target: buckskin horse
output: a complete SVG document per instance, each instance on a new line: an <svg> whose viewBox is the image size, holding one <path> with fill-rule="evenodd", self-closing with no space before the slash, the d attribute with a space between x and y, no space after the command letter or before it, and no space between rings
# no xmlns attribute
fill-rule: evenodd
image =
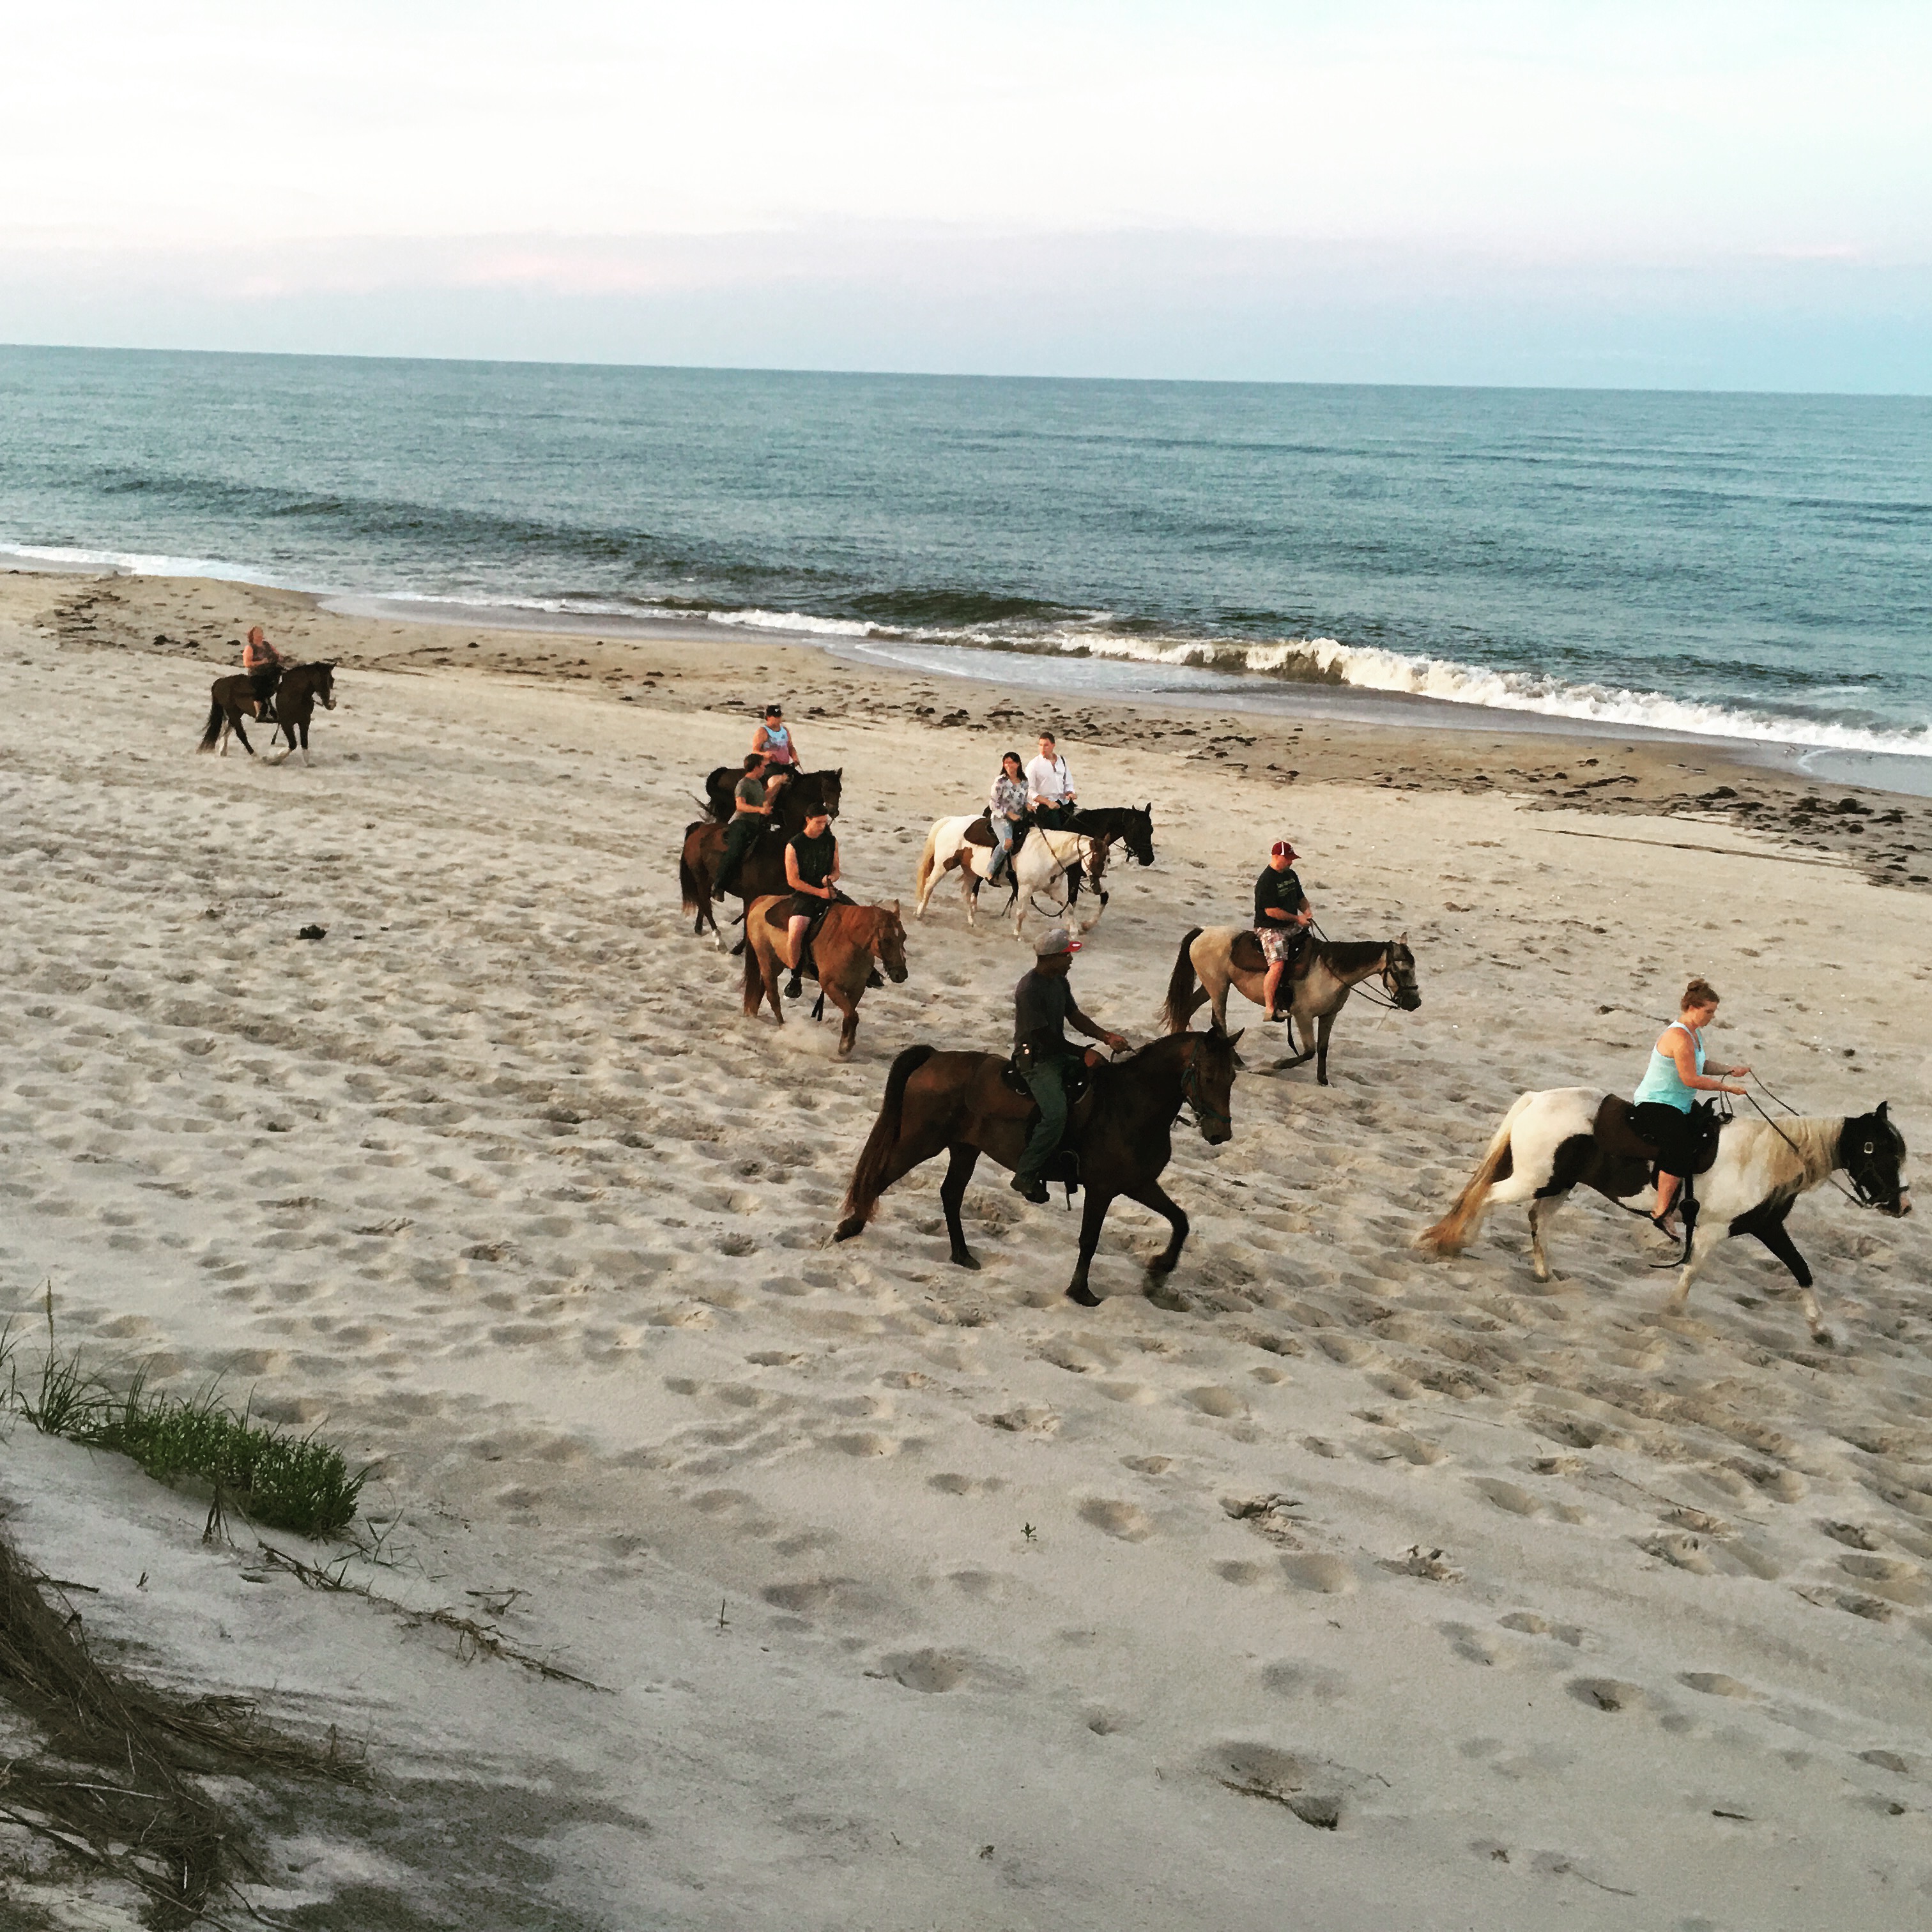
<svg viewBox="0 0 1932 1932"><path fill-rule="evenodd" d="M1328 1046L1334 1022L1354 987L1378 975L1390 1004L1406 1012L1417 1010L1421 1004L1414 957L1405 933L1388 942L1332 942L1310 934L1286 978L1291 1026L1299 1029L1304 1051L1276 1062L1274 1071L1317 1060L1317 1082L1326 1087ZM1267 964L1256 933L1245 928L1190 928L1180 944L1163 1010L1169 1031L1183 1031L1200 1005L1210 1002L1215 1022L1226 1030L1227 994L1231 985L1258 1005L1263 1000Z"/></svg>
<svg viewBox="0 0 1932 1932"><path fill-rule="evenodd" d="M233 734L250 756L255 755L242 722L245 718L274 722L288 742L278 763L291 754L298 740L306 764L309 762L308 731L316 700L331 711L336 706L332 686L333 661L290 665L284 669L269 702L272 710L259 708L252 679L248 674L226 676L213 681L210 713L197 751L226 755L228 735Z"/></svg>
<svg viewBox="0 0 1932 1932"><path fill-rule="evenodd" d="M1148 1264L1150 1275L1163 1277L1175 1268L1190 1229L1186 1216L1158 1184L1172 1155L1172 1128L1184 1105L1191 1108L1204 1141L1216 1146L1232 1138L1232 1087L1238 1065L1236 1036L1215 1030L1161 1038L1124 1059L1094 1066L1088 1089L1072 1108L1060 1155L1073 1155L1078 1183L1087 1190L1077 1264L1066 1294L1083 1307L1100 1305L1088 1285L1089 1271L1111 1204L1123 1194L1166 1218L1172 1230L1166 1248ZM884 1190L914 1168L945 1151L951 1156L940 1193L953 1263L969 1269L980 1266L965 1241L959 1213L967 1186L982 1153L1009 1170L1018 1166L1035 1108L1030 1094L1010 1084L1005 1057L987 1052L944 1052L921 1043L904 1049L892 1064L879 1114L854 1172L835 1238L844 1241L862 1234Z"/></svg>
<svg viewBox="0 0 1932 1932"><path fill-rule="evenodd" d="M1831 1341L1816 1299L1810 1271L1784 1226L1795 1200L1844 1170L1855 1201L1896 1218L1910 1213L1905 1142L1882 1102L1872 1112L1851 1117L1734 1118L1720 1124L1714 1160L1694 1181L1696 1208L1678 1282L1664 1304L1666 1313L1682 1312L1694 1277L1720 1242L1738 1235L1754 1235L1794 1276L1814 1340ZM1443 1256L1457 1254L1475 1239L1490 1205L1526 1202L1536 1279L1551 1278L1544 1232L1575 1186L1586 1184L1617 1204L1642 1212L1654 1202L1654 1168L1648 1148L1630 1129L1631 1103L1597 1089L1580 1088L1525 1093L1514 1103L1448 1214L1418 1238L1418 1245Z"/></svg>
<svg viewBox="0 0 1932 1932"><path fill-rule="evenodd" d="M817 1018L828 997L844 1016L836 1057L849 1058L856 1036L858 1005L869 980L874 957L894 984L903 983L908 977L904 932L897 901L889 906L865 906L846 902L832 904L812 937L806 970L816 977L822 990L813 1016ZM789 892L756 898L748 903L745 921L743 998L745 1015L755 1018L766 998L779 1024L785 1023L778 980L785 970L779 950L787 935Z"/></svg>

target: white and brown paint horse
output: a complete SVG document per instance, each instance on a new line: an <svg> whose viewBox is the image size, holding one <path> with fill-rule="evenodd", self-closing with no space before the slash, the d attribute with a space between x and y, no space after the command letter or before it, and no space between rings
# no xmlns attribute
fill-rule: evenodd
<svg viewBox="0 0 1932 1932"><path fill-rule="evenodd" d="M1109 898L1102 881L1112 837L1046 830L1033 826L1000 881L1010 885L1016 938L1023 937L1024 923L1036 895L1045 894L1056 910L1049 916L1076 934L1096 925ZM998 848L974 843L967 838L968 830L980 821L978 816L959 816L937 820L929 831L915 875L915 916L922 920L932 894L946 872L958 871L970 927L976 925L977 898ZM1096 909L1083 927L1074 910L1079 887L1077 883L1061 884L1076 867L1095 896Z"/></svg>
<svg viewBox="0 0 1932 1932"><path fill-rule="evenodd" d="M1752 1234L1786 1267L1799 1286L1804 1314L1814 1340L1830 1340L1813 1290L1813 1276L1784 1226L1793 1202L1843 1169L1858 1202L1895 1217L1910 1213L1906 1144L1882 1102L1874 1112L1850 1117L1796 1117L1779 1122L1741 1117L1721 1124L1714 1164L1693 1183L1698 1210L1677 1283L1664 1305L1668 1313L1683 1311L1694 1278L1722 1240ZM1630 1127L1630 1103L1593 1088L1527 1092L1513 1105L1448 1215L1419 1236L1418 1245L1444 1256L1460 1252L1476 1238L1487 1209L1493 1204L1526 1202L1536 1279L1550 1279L1544 1230L1573 1189L1586 1184L1619 1204L1648 1212L1654 1208L1654 1170Z"/></svg>
<svg viewBox="0 0 1932 1932"><path fill-rule="evenodd" d="M1300 1030L1303 1051L1275 1063L1275 1072L1316 1058L1318 1084L1328 1086L1327 1060L1333 1023L1354 987L1377 975L1391 1004L1408 1012L1421 1004L1414 958L1404 934L1388 942L1334 942L1310 937L1286 979L1290 1024ZM1192 1015L1204 1003L1211 1003L1214 1024L1226 1032L1227 997L1231 986L1258 1005L1263 1004L1267 966L1257 936L1248 928L1191 928L1181 940L1164 1006L1165 1024L1170 1034L1186 1030Z"/></svg>

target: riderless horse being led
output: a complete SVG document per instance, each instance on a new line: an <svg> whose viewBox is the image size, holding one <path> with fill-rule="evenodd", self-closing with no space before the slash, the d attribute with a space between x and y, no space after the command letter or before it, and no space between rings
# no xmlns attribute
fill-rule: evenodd
<svg viewBox="0 0 1932 1932"><path fill-rule="evenodd" d="M1292 1024L1300 1030L1304 1051L1275 1063L1274 1071L1316 1058L1318 1084L1328 1086L1327 1060L1332 1024L1354 987L1378 975L1389 1004L1407 1012L1421 1004L1414 957L1404 934L1390 941L1335 943L1310 935L1284 983ZM1210 1002L1215 1023L1226 1030L1227 995L1231 985L1258 1005L1263 1002L1267 964L1257 936L1247 928L1191 928L1180 942L1165 1004L1165 1019L1169 1032L1183 1030L1201 1004Z"/></svg>
<svg viewBox="0 0 1932 1932"><path fill-rule="evenodd" d="M1831 1340L1813 1291L1813 1275L1784 1226L1794 1201L1844 1170L1856 1202L1895 1217L1910 1213L1905 1142L1883 1104L1861 1116L1736 1118L1720 1123L1713 1163L1692 1183L1697 1204L1678 1282L1665 1304L1666 1312L1682 1312L1694 1278L1721 1241L1743 1234L1754 1236L1788 1268L1799 1286L1804 1314L1815 1340ZM1419 1237L1418 1244L1444 1256L1460 1252L1476 1238L1488 1207L1498 1203L1527 1202L1534 1271L1538 1281L1550 1279L1544 1232L1572 1190L1584 1184L1636 1212L1654 1208L1655 1170L1647 1148L1630 1128L1630 1102L1592 1088L1527 1092L1513 1105L1448 1214Z"/></svg>

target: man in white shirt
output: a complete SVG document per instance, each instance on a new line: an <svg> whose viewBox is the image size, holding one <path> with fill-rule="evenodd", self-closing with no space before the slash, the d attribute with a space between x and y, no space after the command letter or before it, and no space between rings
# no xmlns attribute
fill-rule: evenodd
<svg viewBox="0 0 1932 1932"><path fill-rule="evenodd" d="M1076 791L1066 760L1058 754L1055 739L1052 733L1042 733L1038 740L1039 754L1024 768L1030 808L1036 824L1050 829L1065 830L1072 818L1076 806Z"/></svg>

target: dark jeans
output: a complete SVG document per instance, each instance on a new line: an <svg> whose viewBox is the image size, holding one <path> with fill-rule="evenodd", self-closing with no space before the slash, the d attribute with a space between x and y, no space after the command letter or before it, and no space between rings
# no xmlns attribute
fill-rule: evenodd
<svg viewBox="0 0 1932 1932"><path fill-rule="evenodd" d="M1044 829L1064 830L1070 828L1077 807L1071 804L1043 804L1034 808L1030 814L1032 823Z"/></svg>
<svg viewBox="0 0 1932 1932"><path fill-rule="evenodd" d="M1040 1118L1030 1129L1016 1177L1024 1181L1037 1180L1058 1147L1066 1126L1068 1112L1064 1061L1058 1057L1042 1060L1023 1076L1040 1109Z"/></svg>
<svg viewBox="0 0 1932 1932"><path fill-rule="evenodd" d="M747 813L736 814L727 826L724 854L716 884L716 891L722 892L730 888L746 857L770 821L760 814Z"/></svg>
<svg viewBox="0 0 1932 1932"><path fill-rule="evenodd" d="M280 677L280 666L271 665L250 673L253 693L259 710L265 713Z"/></svg>

